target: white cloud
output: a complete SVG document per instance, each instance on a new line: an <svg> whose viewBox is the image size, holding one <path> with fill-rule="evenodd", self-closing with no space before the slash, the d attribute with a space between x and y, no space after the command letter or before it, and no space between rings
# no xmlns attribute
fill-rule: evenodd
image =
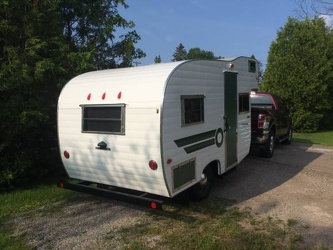
<svg viewBox="0 0 333 250"><path fill-rule="evenodd" d="M323 18L326 24L326 26L331 27L333 27L333 16L331 15L320 15L321 18Z"/></svg>

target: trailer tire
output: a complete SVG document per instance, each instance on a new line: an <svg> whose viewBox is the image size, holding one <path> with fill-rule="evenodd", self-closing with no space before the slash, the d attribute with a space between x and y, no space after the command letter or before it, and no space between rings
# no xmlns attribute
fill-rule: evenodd
<svg viewBox="0 0 333 250"><path fill-rule="evenodd" d="M270 131L269 134L267 141L261 151L262 156L266 158L271 158L273 156L275 145L275 135L274 131Z"/></svg>
<svg viewBox="0 0 333 250"><path fill-rule="evenodd" d="M203 174L204 178L202 178L202 180L192 187L191 187L189 195L190 195L190 199L193 201L200 201L208 197L210 192L213 180L213 174L212 170L210 166L206 167L202 174Z"/></svg>

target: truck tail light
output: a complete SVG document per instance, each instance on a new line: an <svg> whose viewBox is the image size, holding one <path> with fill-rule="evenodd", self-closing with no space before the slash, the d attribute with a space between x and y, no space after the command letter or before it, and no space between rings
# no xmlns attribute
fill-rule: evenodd
<svg viewBox="0 0 333 250"><path fill-rule="evenodd" d="M262 128L260 129L264 128L264 126L266 119L266 115L264 114L259 114L258 119L258 128Z"/></svg>

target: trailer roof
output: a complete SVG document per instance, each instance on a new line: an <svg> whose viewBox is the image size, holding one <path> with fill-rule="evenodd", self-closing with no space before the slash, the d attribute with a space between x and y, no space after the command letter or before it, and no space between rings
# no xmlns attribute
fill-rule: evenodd
<svg viewBox="0 0 333 250"><path fill-rule="evenodd" d="M85 73L74 78L65 85L59 98L59 105L76 106L76 107L80 104L98 104L120 102L156 102L160 101L163 95L164 86L169 76L177 67L179 65L187 61L182 61L180 62L175 62L155 64L144 66L125 68L102 70Z"/></svg>

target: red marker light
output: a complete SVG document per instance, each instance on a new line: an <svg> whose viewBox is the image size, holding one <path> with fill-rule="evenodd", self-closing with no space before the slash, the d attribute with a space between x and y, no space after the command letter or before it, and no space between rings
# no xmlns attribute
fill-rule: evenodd
<svg viewBox="0 0 333 250"><path fill-rule="evenodd" d="M104 92L102 96L103 101L104 100L106 96L106 92Z"/></svg>
<svg viewBox="0 0 333 250"><path fill-rule="evenodd" d="M234 69L234 64L231 63L228 65L229 69Z"/></svg>
<svg viewBox="0 0 333 250"><path fill-rule="evenodd" d="M121 90L118 94L117 98L120 99L121 99L122 94Z"/></svg>
<svg viewBox="0 0 333 250"><path fill-rule="evenodd" d="M156 209L157 208L157 204L155 202L151 202L151 207L152 209Z"/></svg>
<svg viewBox="0 0 333 250"><path fill-rule="evenodd" d="M158 164L153 160L150 160L149 162L149 166L152 170L156 170L158 168Z"/></svg>
<svg viewBox="0 0 333 250"><path fill-rule="evenodd" d="M59 186L60 188L64 188L64 184L62 183L60 183Z"/></svg>
<svg viewBox="0 0 333 250"><path fill-rule="evenodd" d="M167 164L168 164L172 163L172 159L167 159Z"/></svg>
<svg viewBox="0 0 333 250"><path fill-rule="evenodd" d="M69 152L65 151L64 150L64 154L63 152L65 158L68 159L70 158L70 156Z"/></svg>
<svg viewBox="0 0 333 250"><path fill-rule="evenodd" d="M91 93L89 93L87 97L87 100L90 100L91 98Z"/></svg>

